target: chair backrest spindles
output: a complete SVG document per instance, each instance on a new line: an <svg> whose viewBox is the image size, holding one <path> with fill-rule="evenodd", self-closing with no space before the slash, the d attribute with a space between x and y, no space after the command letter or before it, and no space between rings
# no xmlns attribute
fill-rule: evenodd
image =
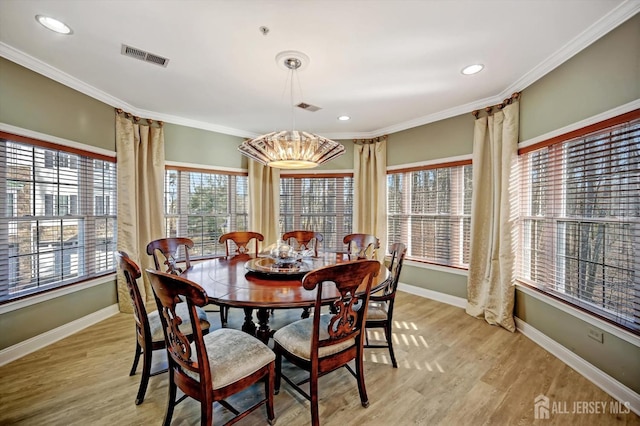
<svg viewBox="0 0 640 426"><path fill-rule="evenodd" d="M305 230L298 230L296 231L290 231L283 234L282 239L297 250L314 250L314 256L318 256L318 244L323 241L323 234L317 232Z"/></svg>
<svg viewBox="0 0 640 426"><path fill-rule="evenodd" d="M163 238L152 241L146 246L147 254L153 257L154 263L156 270L162 271L178 275L185 270L181 268L176 264L184 261L184 268L188 270L191 266L189 253L189 249L193 249L194 245L192 239L181 237L175 237L171 238ZM184 251L184 260L180 259L179 252ZM160 252L162 258L158 256ZM165 265L164 269L161 265Z"/></svg>
<svg viewBox="0 0 640 426"><path fill-rule="evenodd" d="M375 259L377 251L380 247L380 241L376 236L368 234L356 233L346 235L343 239L343 243L347 245L347 253L356 255L358 258L369 259Z"/></svg>
<svg viewBox="0 0 640 426"><path fill-rule="evenodd" d="M252 252L249 242L253 241L253 252L258 253L259 247L258 242L264 241L264 236L258 232L244 231L234 231L222 235L219 240L220 243L225 244L226 256L247 254ZM232 242L236 246L234 251L232 246Z"/></svg>

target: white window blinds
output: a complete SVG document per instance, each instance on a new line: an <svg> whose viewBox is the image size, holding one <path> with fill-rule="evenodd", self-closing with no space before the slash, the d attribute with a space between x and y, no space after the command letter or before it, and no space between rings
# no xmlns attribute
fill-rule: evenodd
<svg viewBox="0 0 640 426"><path fill-rule="evenodd" d="M338 251L344 250L343 237L352 232L353 177L342 175L290 176L282 175L280 181L280 222L279 227L281 235L286 232L296 230L310 230L322 233L324 238L319 245L319 250Z"/></svg>
<svg viewBox="0 0 640 426"><path fill-rule="evenodd" d="M167 237L186 237L194 240L194 249L189 252L193 258L225 255L225 245L219 243L220 236L226 232L248 230L248 179L247 174L199 170L194 170L167 168L165 175L165 207L166 229Z"/></svg>
<svg viewBox="0 0 640 426"><path fill-rule="evenodd" d="M640 329L640 122L636 119L619 125L524 153L520 156L521 178L521 250L518 271L521 279L558 298L636 331Z"/></svg>
<svg viewBox="0 0 640 426"><path fill-rule="evenodd" d="M41 141L28 141L24 138L5 134L0 140L0 202L4 207L0 221L0 301L6 301L78 282L114 271L115 265L113 256L116 242L116 169L114 159Z"/></svg>
<svg viewBox="0 0 640 426"><path fill-rule="evenodd" d="M388 189L388 243L403 242L408 246L407 258L437 264L462 268L467 268L469 261L469 245L472 167L469 161L462 164L447 164L432 166L428 168L389 172L387 177Z"/></svg>

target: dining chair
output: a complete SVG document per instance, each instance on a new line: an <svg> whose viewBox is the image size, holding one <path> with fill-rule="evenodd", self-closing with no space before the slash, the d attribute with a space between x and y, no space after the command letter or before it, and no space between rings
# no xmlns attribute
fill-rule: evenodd
<svg viewBox="0 0 640 426"><path fill-rule="evenodd" d="M380 243L378 238L373 235L358 233L347 234L343 239L343 243L347 245L347 253L356 255L359 258L374 259L377 251L380 247Z"/></svg>
<svg viewBox="0 0 640 426"><path fill-rule="evenodd" d="M318 256L318 244L323 241L323 234L318 232L306 230L297 230L295 231L290 231L283 234L282 239L297 250L313 250L314 256Z"/></svg>
<svg viewBox="0 0 640 426"><path fill-rule="evenodd" d="M147 254L153 257L156 270L164 271L178 275L191 266L189 254L189 249L193 249L194 245L192 239L181 237L174 237L170 238L163 238L152 241L146 246ZM181 258L179 252L184 252L184 260L177 260ZM178 266L177 263L184 263L184 269ZM165 270L160 266L165 265ZM161 254L162 258L158 255Z"/></svg>
<svg viewBox="0 0 640 426"><path fill-rule="evenodd" d="M260 233L248 231L235 231L233 232L225 233L219 238L219 242L225 244L226 254L228 256L232 255L245 254L252 252L249 242L253 241L253 252L258 254L258 242L264 241L264 236Z"/></svg>
<svg viewBox="0 0 640 426"><path fill-rule="evenodd" d="M148 244L146 249L148 254L153 257L155 268L158 270L178 275L191 267L191 263L189 254L189 250L194 248L194 243L191 239L183 237L172 237L168 238L163 238L152 241ZM218 312L222 321L226 314L221 306L220 307L205 309L206 312ZM179 263L184 264L182 268L176 265ZM184 261L180 255L182 251ZM165 268L161 267L162 264Z"/></svg>
<svg viewBox="0 0 640 426"><path fill-rule="evenodd" d="M390 272L390 276L383 288L370 296L367 318L365 326L365 348L388 348L390 355L393 367L397 369L397 364L393 348L392 333L393 311L396 292L402 267L407 251L405 244L401 243L394 243L391 247L391 258L388 268ZM370 344L366 330L373 328L380 328L384 329L386 344Z"/></svg>
<svg viewBox="0 0 640 426"><path fill-rule="evenodd" d="M365 386L363 363L363 335L369 297L373 280L380 270L380 263L375 260L358 260L320 268L307 273L302 280L303 287L307 290L317 290L313 317L296 321L279 329L273 336L276 356L276 373L275 394L279 393L281 377L311 403L311 417L313 426L319 425L318 391L318 378L343 366L356 378L362 406L366 408L369 404ZM298 367L308 372L309 376L303 380L296 382L282 373L282 363L283 357ZM338 290L339 298L332 303L334 313L321 314L321 309L325 295L331 285ZM299 386L309 381L309 394ZM347 363L355 359L355 373ZM366 287L358 289L364 282Z"/></svg>
<svg viewBox="0 0 640 426"><path fill-rule="evenodd" d="M226 255L229 256L246 255L252 252L251 247L253 245L253 252L257 254L259 249L258 242L264 241L264 236L260 233L249 231L234 231L221 235L218 242L225 244ZM220 306L220 315L222 327L227 327L228 319L229 306Z"/></svg>
<svg viewBox="0 0 640 426"><path fill-rule="evenodd" d="M275 418L273 403L275 372L275 356L272 350L256 338L239 330L224 328L215 330L205 336L201 328L195 322L193 343L189 343L186 336L181 331L180 325L189 318L193 324L198 314L198 308L207 304L207 295L202 287L182 277L150 269L146 269L151 282L163 327L169 365L169 399L163 425L170 425L175 406L185 398L176 401L177 389L181 390L184 394L200 402L202 425L213 425L213 403L217 401L236 416L228 423L234 423L266 403L268 423L272 425ZM265 397L241 412L224 399L260 381L265 381ZM186 315L180 313L177 309L179 298L185 298L188 311Z"/></svg>
<svg viewBox="0 0 640 426"><path fill-rule="evenodd" d="M135 402L137 406L143 402L150 377L167 371L167 369L151 373L152 351L166 348L160 319L157 311L147 312L144 302L136 280L141 277L141 272L139 267L129 256L126 252L117 251L115 255L117 263L124 276L131 299L136 328L136 346L133 364L129 375L133 376L136 372L140 356L143 355L142 375ZM190 318L187 314L187 305L181 302L176 311L186 318L179 328L188 339L194 338ZM198 327L205 334L209 332L210 325L205 312L201 309L197 309Z"/></svg>

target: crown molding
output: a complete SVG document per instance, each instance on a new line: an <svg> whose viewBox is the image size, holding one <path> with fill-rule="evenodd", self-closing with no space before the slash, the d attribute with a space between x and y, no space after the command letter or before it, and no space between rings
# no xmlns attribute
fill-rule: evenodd
<svg viewBox="0 0 640 426"><path fill-rule="evenodd" d="M522 90L535 82L565 62L632 17L640 11L640 2L636 0L626 0L617 7L581 33L564 46L543 61L503 91L499 97L504 99L513 93Z"/></svg>
<svg viewBox="0 0 640 426"><path fill-rule="evenodd" d="M538 80L624 22L640 12L640 2L636 0L626 0L618 6L535 67L495 96L482 99L383 128L367 132L333 133L316 132L330 139L372 138L398 132L471 112L471 111L501 102L513 93L524 89ZM176 116L140 109L81 81L80 80L10 46L0 42L0 55L16 63L109 105L123 109L135 115L179 125L245 138L252 138L260 136L256 133Z"/></svg>
<svg viewBox="0 0 640 426"><path fill-rule="evenodd" d="M0 56L84 94L113 107L120 108L134 115L156 120L215 132L244 138L249 137L256 137L258 134L204 122L142 109L136 107L126 102L88 84L70 75L0 41Z"/></svg>

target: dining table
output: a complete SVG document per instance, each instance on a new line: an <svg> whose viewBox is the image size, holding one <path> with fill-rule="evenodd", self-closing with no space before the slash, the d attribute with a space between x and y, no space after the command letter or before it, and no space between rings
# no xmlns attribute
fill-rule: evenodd
<svg viewBox="0 0 640 426"><path fill-rule="evenodd" d="M279 309L304 308L306 313L315 303L318 289L306 290L302 285L302 279L307 272L326 266L356 260L353 256L345 253L320 253L319 256L301 258L291 264L280 264L270 256L250 254L241 254L213 258L192 264L190 268L182 272L181 276L201 286L206 291L208 303L219 305L221 309L230 308L243 308L245 316L242 330L255 336L266 343L273 333L269 325L270 310ZM329 305L340 297L334 284L324 283L322 304ZM389 278L390 274L385 265L380 263L380 272L374 280L371 293L383 288ZM253 310L257 311L257 326L253 319Z"/></svg>

